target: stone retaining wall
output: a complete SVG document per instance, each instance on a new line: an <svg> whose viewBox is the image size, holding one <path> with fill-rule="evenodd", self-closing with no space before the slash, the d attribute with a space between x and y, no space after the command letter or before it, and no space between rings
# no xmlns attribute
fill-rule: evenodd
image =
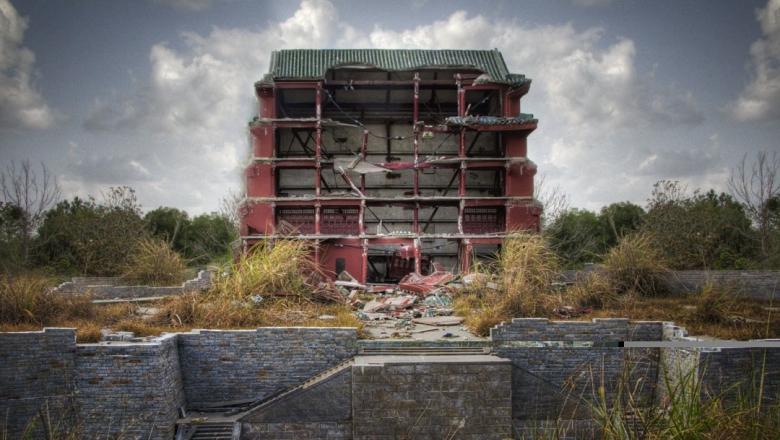
<svg viewBox="0 0 780 440"><path fill-rule="evenodd" d="M42 331L9 333L0 333L0 439L4 428L9 439L20 438L28 422L38 418L41 412L55 423L62 422L67 425L72 424L74 413L74 371L76 367L76 349L75 330L48 328ZM39 438L43 433L38 423L38 428L32 432Z"/></svg>
<svg viewBox="0 0 780 440"><path fill-rule="evenodd" d="M150 343L81 344L77 346L76 367L75 371L80 421L83 425L82 438L112 437L171 440L175 433L175 423L178 417L179 409L185 406L175 334L161 337Z"/></svg>
<svg viewBox="0 0 780 440"><path fill-rule="evenodd" d="M219 402L237 400L257 400L282 389L297 385L310 377L354 356L357 351L357 334L355 328L316 328L294 327L279 328L267 327L254 330L239 331L197 330L190 333L179 334L179 353L182 365L187 366L183 370L183 381L189 407L209 405Z"/></svg>
<svg viewBox="0 0 780 440"><path fill-rule="evenodd" d="M489 356L438 356L432 356L417 360L401 357L390 359L381 364L360 365L358 360L352 371L353 439L391 439L395 438L412 439L456 438L461 439L504 439L512 437L511 412L511 367L508 361Z"/></svg>
<svg viewBox="0 0 780 440"><path fill-rule="evenodd" d="M764 404L776 402L780 391L780 348L625 348L627 341L692 341L670 323L629 321L624 319L598 319L591 322L557 322L544 319L516 319L494 328L488 341L358 341L355 328L269 328L229 331L202 330L164 336L149 342L118 342L76 345L73 329L47 329L37 332L0 333L0 412L9 438L19 438L27 422L44 412L51 420L76 429L81 438L120 433L127 439L171 439L180 407L194 408L227 401L258 400L280 390L288 389L362 352L361 358L389 358L382 350L405 348L491 348L492 354L506 360L507 376L500 366L493 372L489 363L466 367L444 362L431 366L429 358L408 363L386 362L381 366L356 360L349 373L341 373L320 388L309 388L298 401L288 400L288 408L318 406L328 411L312 412L298 420L293 417L299 410L276 412L247 422L247 438L281 438L291 437L374 438L382 429L401 432L421 414L432 414L417 437L432 435L432 429L448 430L458 417L503 418L505 414L447 412L450 407L468 412L465 408L484 407L486 411L503 407L477 391L478 386L498 396L502 389L512 393L509 406L514 435L532 437L544 434L551 420L563 419L571 429L587 433L591 419L587 409L597 388L603 385L608 400L614 399L617 383L627 377L630 385L639 385L639 398L650 404L663 401L670 375L692 371L702 383L706 396L739 390L743 395L752 390L762 371ZM483 425L473 424L474 435L503 436L502 428L490 433ZM344 395L351 399L348 413ZM43 438L39 430L31 438Z"/></svg>
<svg viewBox="0 0 780 440"><path fill-rule="evenodd" d="M588 409L599 399L594 391L603 386L608 402L613 400L620 385L627 380L631 389L636 389L638 397L651 403L656 391L660 349L654 348L629 349L622 346L623 341L660 341L663 334L663 322L632 322L626 319L595 319L590 322L552 321L542 318L519 318L490 329L495 355L511 360L512 366L512 415L516 434L532 438L541 435L553 434L555 427L548 426L551 420L565 419L570 427L565 429L587 430L588 422L592 417Z"/></svg>

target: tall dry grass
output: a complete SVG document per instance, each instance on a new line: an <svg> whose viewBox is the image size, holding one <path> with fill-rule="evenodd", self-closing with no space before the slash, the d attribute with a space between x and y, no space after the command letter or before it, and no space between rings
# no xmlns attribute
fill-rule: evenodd
<svg viewBox="0 0 780 440"><path fill-rule="evenodd" d="M110 327L123 320L138 319L137 306L127 303L101 305L93 304L89 294L62 294L50 292L55 282L46 276L29 273L15 276L0 276L0 331L23 331L38 330L46 326L71 327L76 329L77 342L98 342L101 338L101 329Z"/></svg>
<svg viewBox="0 0 780 440"><path fill-rule="evenodd" d="M169 300L160 307L158 312L150 321L151 325L180 329L199 328L251 328L261 326L341 326L363 328L362 322L355 317L349 307L343 304L324 304L317 302L313 292L322 276L312 258L313 250L310 243L299 240L285 239L273 241L264 241L255 246L249 253L227 267L216 279L211 289L207 293L182 295ZM333 319L320 319L324 314ZM126 322L125 329L131 326Z"/></svg>
<svg viewBox="0 0 780 440"><path fill-rule="evenodd" d="M313 279L319 274L319 270L312 257L313 253L312 244L303 240L282 239L280 240L264 240L258 243L244 256L226 267L223 275L217 277L209 295L218 297L242 300L254 295L284 295L307 296L313 292Z"/></svg>
<svg viewBox="0 0 780 440"><path fill-rule="evenodd" d="M589 403L592 415L601 433L600 438L607 440L667 440L710 439L719 440L742 439L767 440L780 438L780 401L768 402L765 395L764 381L767 371L763 368L757 373L758 379L736 384L727 389L712 393L704 387L699 370L693 369L662 370L660 380L665 392L660 402L643 402L633 389L624 383L618 386L616 396L608 399L601 386L596 400Z"/></svg>
<svg viewBox="0 0 780 440"><path fill-rule="evenodd" d="M540 313L546 313L550 298L547 294L550 293L552 285L559 275L559 264L555 254L541 235L528 232L517 232L508 236L491 264L479 263L472 268L471 272L478 274L477 281L456 298L455 305L456 312L465 318L465 324L474 332L480 335L488 334L490 328L503 321L509 320L515 317L534 316ZM490 280L497 280L496 288L487 287Z"/></svg>
<svg viewBox="0 0 780 440"><path fill-rule="evenodd" d="M50 291L54 284L53 280L45 276L34 274L22 274L18 275L0 275L0 323L11 325L23 324L48 325L65 320L94 319L96 315L96 311L91 302L91 298L87 295L64 295L51 293Z"/></svg>
<svg viewBox="0 0 780 440"><path fill-rule="evenodd" d="M639 232L622 237L615 246L608 251L603 260L603 272L617 293L635 292L642 296L655 296L664 293L663 277L670 272L662 252L652 236L645 232Z"/></svg>
<svg viewBox="0 0 780 440"><path fill-rule="evenodd" d="M131 252L123 270L122 278L132 283L159 286L165 286L178 285L185 280L187 267L181 256L165 241L152 238L145 238L138 241L133 252Z"/></svg>

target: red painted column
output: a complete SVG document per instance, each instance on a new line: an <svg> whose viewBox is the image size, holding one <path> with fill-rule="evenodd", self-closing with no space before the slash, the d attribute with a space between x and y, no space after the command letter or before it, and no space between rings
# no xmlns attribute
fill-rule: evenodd
<svg viewBox="0 0 780 440"><path fill-rule="evenodd" d="M419 115L419 73L415 72L414 77L413 108L413 147L414 169L413 181L414 189L413 193L415 197L419 196L419 169L418 171L419 157L418 121ZM417 213L415 209L415 216Z"/></svg>
<svg viewBox="0 0 780 440"><path fill-rule="evenodd" d="M415 272L420 273L421 273L421 258L422 260L421 251L421 243L419 239L420 238L416 238L413 245L414 247L415 270Z"/></svg>
<svg viewBox="0 0 780 440"><path fill-rule="evenodd" d="M361 157L364 162L367 157L367 147L368 139L369 133L368 135L368 130L364 130L363 135L361 147ZM365 194L365 184L366 178L364 174L361 174L360 181L360 188L362 193Z"/></svg>
<svg viewBox="0 0 780 440"><path fill-rule="evenodd" d="M315 140L315 160L316 172L315 193L316 197L320 197L321 193L321 146L322 134L321 119L322 97L322 83L318 82L316 87L315 104L316 125Z"/></svg>
<svg viewBox="0 0 780 440"><path fill-rule="evenodd" d="M368 256L368 239L364 239L362 242L362 258L361 277L360 282L365 283L367 282L368 262L367 260Z"/></svg>

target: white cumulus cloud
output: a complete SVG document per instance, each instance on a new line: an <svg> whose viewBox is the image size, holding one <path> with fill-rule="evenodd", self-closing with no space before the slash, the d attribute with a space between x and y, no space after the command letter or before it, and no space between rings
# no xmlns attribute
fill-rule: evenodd
<svg viewBox="0 0 780 440"><path fill-rule="evenodd" d="M765 8L757 11L757 19L760 25L763 36L751 45L750 52L752 80L742 91L733 109L734 116L739 120L775 120L780 119L780 0L769 0Z"/></svg>
<svg viewBox="0 0 780 440"><path fill-rule="evenodd" d="M54 114L35 86L34 81L36 75L35 64L35 54L23 45L24 35L28 25L27 19L20 16L9 0L0 0L0 129L41 129L50 127L54 120Z"/></svg>

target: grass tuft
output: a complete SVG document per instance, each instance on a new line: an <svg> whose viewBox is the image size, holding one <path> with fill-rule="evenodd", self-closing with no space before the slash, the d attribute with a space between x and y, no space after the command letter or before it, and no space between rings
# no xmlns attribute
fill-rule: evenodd
<svg viewBox="0 0 780 440"><path fill-rule="evenodd" d="M477 334L487 336L490 328L499 323L516 317L537 315L547 308L546 295L557 278L559 268L556 256L542 236L528 232L516 232L505 238L500 251L492 264L478 264L471 270L472 274L477 274L476 281L455 300L455 310L465 318L464 324ZM497 280L495 288L487 286L491 279Z"/></svg>
<svg viewBox="0 0 780 440"><path fill-rule="evenodd" d="M243 257L225 268L223 276L217 277L209 295L218 297L243 300L253 295L268 296L285 295L308 296L312 293L313 279L319 274L319 270L312 258L312 244L303 240L281 239L279 240L263 240L258 243Z"/></svg>
<svg viewBox="0 0 780 440"><path fill-rule="evenodd" d="M620 293L635 292L642 296L656 296L664 293L663 277L668 273L668 267L661 251L650 234L642 232L625 236L620 239L617 245L610 249L604 258L603 263L604 271L615 291Z"/></svg>
<svg viewBox="0 0 780 440"><path fill-rule="evenodd" d="M185 280L187 267L181 256L171 248L170 244L160 239L146 238L138 241L123 270L122 278L132 283L145 285L162 286L178 285Z"/></svg>

